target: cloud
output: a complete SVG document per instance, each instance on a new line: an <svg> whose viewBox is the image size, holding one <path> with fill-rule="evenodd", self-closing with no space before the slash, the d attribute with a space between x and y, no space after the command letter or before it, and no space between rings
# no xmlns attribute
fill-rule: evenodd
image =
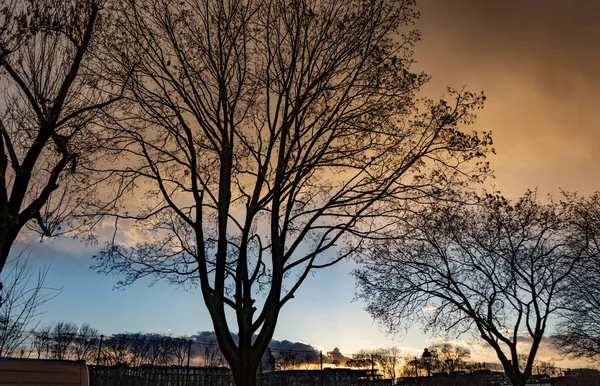
<svg viewBox="0 0 600 386"><path fill-rule="evenodd" d="M597 189L599 180L594 168L600 161L600 154L595 147L600 139L597 123L600 118L599 110L595 106L600 90L600 83L592 81L600 76L600 52L594 48L600 43L600 30L593 19L600 11L600 2L584 0L563 1L559 0L537 1L506 0L502 1L458 0L449 1L423 0L417 5L423 16L416 26L421 30L423 39L416 48L418 67L433 75L433 81L425 88L431 97L438 97L447 85L485 91L488 98L485 109L479 113L475 128L479 130L493 130L495 146L499 154L489 159L496 175L495 183L505 194L520 195L525 189L538 186L542 192L557 192L558 187L590 193Z"/></svg>
<svg viewBox="0 0 600 386"><path fill-rule="evenodd" d="M269 345L269 347L274 357L276 358L282 355L290 355L311 363L315 364L320 362L320 356L321 352L320 348L301 342L294 342L286 340L279 340L273 339ZM199 333L191 336L194 342L201 345L209 345L216 344L217 340L214 331L200 331ZM234 333L231 333L233 340L237 343L238 339L238 335ZM329 363L329 359L325 353L323 355L324 363Z"/></svg>

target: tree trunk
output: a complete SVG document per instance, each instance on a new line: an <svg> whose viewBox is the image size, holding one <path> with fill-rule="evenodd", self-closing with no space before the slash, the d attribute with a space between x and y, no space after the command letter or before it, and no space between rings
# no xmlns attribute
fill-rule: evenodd
<svg viewBox="0 0 600 386"><path fill-rule="evenodd" d="M1 211L6 213L0 213L0 273L2 272L7 260L14 242L17 237L19 230L19 226L13 219L6 211ZM1 295L1 285L0 287L0 297ZM0 306L1 308L1 301Z"/></svg>
<svg viewBox="0 0 600 386"><path fill-rule="evenodd" d="M518 358L516 347L516 345L510 346L511 352L511 357L513 358L514 362L508 359L503 352L501 348L497 342L491 339L486 339L482 333L482 336L488 344L493 347L497 354L501 362L504 369L506 375L509 379L513 386L525 386L527 381L531 374L531 370L527 370L524 372L517 370L518 366L517 358Z"/></svg>
<svg viewBox="0 0 600 386"><path fill-rule="evenodd" d="M231 366L236 386L256 386L256 376L259 365L260 360L251 360L249 361L241 361L239 366Z"/></svg>
<svg viewBox="0 0 600 386"><path fill-rule="evenodd" d="M11 216L4 211L1 211L5 213L0 214L0 274L1 274L7 261L13 244L18 235L19 229L18 225L13 221ZM0 309L2 309L5 295L2 281L0 281Z"/></svg>
<svg viewBox="0 0 600 386"><path fill-rule="evenodd" d="M9 241L7 235L3 233L5 233L4 227L0 227L0 271L1 273L7 260L12 246L12 242Z"/></svg>
<svg viewBox="0 0 600 386"><path fill-rule="evenodd" d="M13 243L18 233L13 228L18 227L11 220L11 216L7 213L0 213L0 273L1 273L7 260ZM7 212L6 210L1 212Z"/></svg>
<svg viewBox="0 0 600 386"><path fill-rule="evenodd" d="M522 374L518 374L515 372L511 373L513 374L507 373L506 373L511 382L513 386L526 386L526 383L529 377Z"/></svg>

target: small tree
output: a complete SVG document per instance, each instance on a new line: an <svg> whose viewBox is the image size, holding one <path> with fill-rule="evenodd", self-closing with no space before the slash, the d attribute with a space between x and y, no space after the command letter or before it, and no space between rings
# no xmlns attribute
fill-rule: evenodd
<svg viewBox="0 0 600 386"><path fill-rule="evenodd" d="M204 365L208 367L223 367L226 365L226 361L219 347L218 343L215 338L211 338L202 342L198 342L198 354Z"/></svg>
<svg viewBox="0 0 600 386"><path fill-rule="evenodd" d="M82 324L79 328L73 341L72 353L73 359L88 362L86 363L91 363L95 361L99 342L99 335L98 330L87 324Z"/></svg>
<svg viewBox="0 0 600 386"><path fill-rule="evenodd" d="M101 364L108 366L113 365L130 364L130 355L129 346L130 338L128 334L114 334L104 340L101 356Z"/></svg>
<svg viewBox="0 0 600 386"><path fill-rule="evenodd" d="M534 368L533 374L548 375L554 377L562 375L562 372L560 368L556 366L556 364L552 361L536 361Z"/></svg>
<svg viewBox="0 0 600 386"><path fill-rule="evenodd" d="M287 370L298 369L302 362L302 357L301 353L296 352L288 350L272 350L274 354L275 360L275 365L277 370Z"/></svg>
<svg viewBox="0 0 600 386"><path fill-rule="evenodd" d="M315 362L315 360L314 356L310 353L306 354L306 353L301 356L301 364L304 370L308 370L310 369L312 365L318 365L318 362Z"/></svg>
<svg viewBox="0 0 600 386"><path fill-rule="evenodd" d="M347 360L345 365L348 367L362 369L369 369L372 365L372 360L371 356L369 352L365 350L360 350L360 351L352 355L352 357Z"/></svg>
<svg viewBox="0 0 600 386"><path fill-rule="evenodd" d="M77 335L78 327L74 323L62 321L54 324L50 332L52 341L50 349L51 359L63 360L72 358L73 343Z"/></svg>
<svg viewBox="0 0 600 386"><path fill-rule="evenodd" d="M386 377L392 380L392 384L396 384L396 379L399 374L399 369L404 359L400 351L397 347L391 347L372 350L361 350L352 355L352 357L347 360L344 365L348 367L363 369L375 369L380 370L384 377Z"/></svg>
<svg viewBox="0 0 600 386"><path fill-rule="evenodd" d="M466 361L470 356L470 351L469 349L446 342L447 343L440 343L430 346L429 349L434 360L433 369L437 371L449 373L466 368Z"/></svg>
<svg viewBox="0 0 600 386"><path fill-rule="evenodd" d="M166 366L170 361L171 351L171 347L170 343L171 337L165 336L158 334L144 334L144 339L146 343L146 349L143 357L142 364L147 364L155 366Z"/></svg>
<svg viewBox="0 0 600 386"><path fill-rule="evenodd" d="M471 332L480 337L494 349L513 385L523 386L532 373L534 361L550 317L556 313L560 296L568 290L570 276L589 256L589 237L573 226L574 213L569 202L541 204L534 192L529 192L514 204L500 196L490 195L474 206L436 205L416 211L414 217L407 219L406 232L392 242L374 244L371 254L361 260L364 266L355 272L361 290L360 296L368 302L367 310L377 319L394 330L417 319L433 330L460 333ZM530 348L519 345L521 334L526 334L531 343ZM526 354L527 359L523 365L518 364L521 351Z"/></svg>
<svg viewBox="0 0 600 386"><path fill-rule="evenodd" d="M396 380L399 374L399 369L401 365L402 356L400 350L396 347L392 347L388 348L375 350L374 355L374 359L378 367L381 371L384 377L392 380L392 384L395 385L396 384Z"/></svg>
<svg viewBox="0 0 600 386"><path fill-rule="evenodd" d="M138 332L138 333L117 334L117 340L124 339L126 354L124 358L126 363L131 366L150 365L154 366L165 365L170 361L171 352L170 347L170 338L159 334Z"/></svg>
<svg viewBox="0 0 600 386"><path fill-rule="evenodd" d="M169 338L169 351L171 356L171 360L174 365L181 366L185 365L195 357L197 356L197 349L193 346L193 342L191 337L178 337L174 338Z"/></svg>
<svg viewBox="0 0 600 386"><path fill-rule="evenodd" d="M423 359L419 357L404 357L404 367L402 373L404 377L418 377L423 375L423 374L427 375L427 365Z"/></svg>
<svg viewBox="0 0 600 386"><path fill-rule="evenodd" d="M46 327L40 328L36 331L32 331L32 345L38 359L50 359L50 352L52 345L52 333L51 335L52 327L47 325Z"/></svg>
<svg viewBox="0 0 600 386"><path fill-rule="evenodd" d="M24 343L28 339L30 331L38 327L41 313L40 307L57 295L60 291L44 287L45 279L48 271L47 267L40 270L36 278L31 271L27 257L22 257L23 252L8 264L10 268L0 275L1 280L4 284L3 299L4 306L0 310L0 357L11 357Z"/></svg>

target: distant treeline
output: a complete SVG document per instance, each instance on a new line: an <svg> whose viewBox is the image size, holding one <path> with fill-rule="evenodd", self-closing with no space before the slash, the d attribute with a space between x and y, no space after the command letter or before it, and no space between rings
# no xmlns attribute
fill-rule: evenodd
<svg viewBox="0 0 600 386"><path fill-rule="evenodd" d="M20 345L9 352L5 350L3 356L44 359L75 360L82 360L91 365L111 366L116 365L126 365L130 367L147 366L184 366L229 367L216 342L214 332L204 331L192 336L175 336L153 333L118 333L110 335L100 334L98 330L87 324L79 325L64 321L36 329ZM447 343L439 343L429 347L432 357L428 363L420 356L403 352L394 347L374 350L362 350L350 355L345 355L336 348L328 352L322 352L308 344L297 342L273 340L262 361L262 371L305 369L316 369L326 367L346 367L358 369L377 369L384 377L394 379L400 376L409 377L427 375L427 366L434 373L468 372L485 368L497 370L497 366L469 361L471 352L466 348ZM551 363L539 362L536 366L536 372L559 376L560 370ZM4 342L0 342L0 347L8 346Z"/></svg>

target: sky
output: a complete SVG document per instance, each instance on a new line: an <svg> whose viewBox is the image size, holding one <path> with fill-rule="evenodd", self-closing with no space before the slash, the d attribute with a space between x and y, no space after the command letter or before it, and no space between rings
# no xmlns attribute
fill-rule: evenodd
<svg viewBox="0 0 600 386"><path fill-rule="evenodd" d="M433 75L431 83L424 88L424 95L434 98L442 95L447 86L485 92L489 100L472 129L493 131L497 155L489 158L496 177L491 183L508 197L517 198L527 189L538 189L541 194L556 194L562 189L588 194L600 189L600 130L598 126L600 121L600 24L595 20L600 11L600 2L592 0L422 0L417 4L422 16L415 26L422 31L422 41L415 47L417 68ZM104 334L139 331L178 335L189 335L213 329L199 292L188 292L159 283L149 287L150 281L139 282L122 291L113 289L117 277L98 275L89 268L98 246L85 246L74 240L60 239L31 244L31 262L36 266L51 264L46 285L63 289L60 295L45 306L42 324L46 325L61 320L90 324ZM284 306L274 338L308 343L329 350L338 347L346 356L360 349L399 346L408 353L419 353L436 339L420 332L419 326L413 326L402 336L388 336L375 324L364 310L364 304L354 300L355 285L351 276L352 264L346 262L318 272L307 280L293 300ZM494 355L475 344L471 346L474 358L491 361ZM549 346L544 346L540 354L543 359L557 358ZM568 367L572 362L559 362Z"/></svg>

